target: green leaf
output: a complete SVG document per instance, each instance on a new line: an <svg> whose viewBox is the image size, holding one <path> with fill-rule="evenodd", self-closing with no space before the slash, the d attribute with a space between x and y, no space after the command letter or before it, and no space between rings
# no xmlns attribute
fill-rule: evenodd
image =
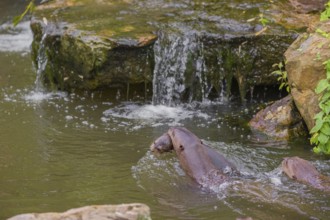
<svg viewBox="0 0 330 220"><path fill-rule="evenodd" d="M277 71L274 71L270 74L275 75L281 75L281 71L279 70L275 70Z"/></svg>
<svg viewBox="0 0 330 220"><path fill-rule="evenodd" d="M283 65L283 63L281 61L278 65L278 68L281 69L282 69Z"/></svg>
<svg viewBox="0 0 330 220"><path fill-rule="evenodd" d="M285 78L287 78L287 73L288 72L284 71L282 73L283 78L287 79Z"/></svg>
<svg viewBox="0 0 330 220"><path fill-rule="evenodd" d="M328 136L330 136L330 127L329 123L324 123L321 129L320 130L322 133Z"/></svg>
<svg viewBox="0 0 330 220"><path fill-rule="evenodd" d="M321 145L322 143L322 145L327 143L329 140L329 136L326 135L322 133L320 133L318 137L318 141L319 141Z"/></svg>
<svg viewBox="0 0 330 220"><path fill-rule="evenodd" d="M316 93L319 94L321 93L330 86L327 79L324 79L320 80L315 90Z"/></svg>
<svg viewBox="0 0 330 220"><path fill-rule="evenodd" d="M310 134L316 133L317 132L321 129L323 125L323 121L321 121L318 123L316 122L315 126L310 130Z"/></svg>
<svg viewBox="0 0 330 220"><path fill-rule="evenodd" d="M319 133L314 133L311 138L310 141L311 144L318 144L319 140L318 142L318 137Z"/></svg>
<svg viewBox="0 0 330 220"><path fill-rule="evenodd" d="M319 154L321 153L321 149L320 151L319 147L314 147L313 150L314 153Z"/></svg>
<svg viewBox="0 0 330 220"><path fill-rule="evenodd" d="M330 142L328 142L325 147L325 152L323 153L327 154L330 154Z"/></svg>
<svg viewBox="0 0 330 220"><path fill-rule="evenodd" d="M322 120L323 116L324 116L324 112L321 111L315 115L314 118L316 120Z"/></svg>
<svg viewBox="0 0 330 220"><path fill-rule="evenodd" d="M330 103L328 100L324 105L324 110L323 111L328 115L330 112Z"/></svg>
<svg viewBox="0 0 330 220"><path fill-rule="evenodd" d="M276 63L271 66L274 68L278 66L280 65Z"/></svg>
<svg viewBox="0 0 330 220"><path fill-rule="evenodd" d="M13 19L13 25L14 27L18 25L18 23L22 20L24 16L20 15L21 16L15 16Z"/></svg>
<svg viewBox="0 0 330 220"><path fill-rule="evenodd" d="M25 10L21 15L14 17L13 21L13 25L16 26L17 26L17 25L24 17L28 12L32 12L35 9L34 0L31 0L29 4L27 6Z"/></svg>
<svg viewBox="0 0 330 220"><path fill-rule="evenodd" d="M330 96L330 92L326 92L326 94L325 92L321 98L321 101L324 102L328 100L329 100Z"/></svg>

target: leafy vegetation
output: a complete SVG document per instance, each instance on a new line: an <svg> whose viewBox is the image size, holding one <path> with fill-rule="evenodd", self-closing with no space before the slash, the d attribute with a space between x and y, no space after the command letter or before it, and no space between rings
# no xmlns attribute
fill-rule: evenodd
<svg viewBox="0 0 330 220"><path fill-rule="evenodd" d="M319 82L315 90L316 94L320 95L319 101L319 105L320 111L319 113L315 115L314 120L315 118L315 126L309 131L312 136L310 142L316 146L312 149L316 153L330 154L330 58L324 62L326 73L326 78L319 81ZM325 11L321 13L320 21L324 21L329 20L330 16L330 1L327 2ZM330 39L330 34L318 28L315 32L326 38Z"/></svg>
<svg viewBox="0 0 330 220"><path fill-rule="evenodd" d="M320 20L321 21L325 21L329 19L330 19L330 1L328 1L325 6L326 6L325 10L321 13Z"/></svg>
<svg viewBox="0 0 330 220"><path fill-rule="evenodd" d="M13 21L13 25L15 26L19 24L21 20L25 17L28 12L31 12L29 13L33 12L33 11L35 7L35 5L34 0L31 0L29 4L27 6L24 12L20 15L14 17Z"/></svg>
<svg viewBox="0 0 330 220"><path fill-rule="evenodd" d="M326 79L320 80L315 90L316 94L321 94L319 101L319 106L321 110L314 118L315 120L315 126L311 129L310 133L312 134L311 143L316 145L313 149L315 153L321 153L330 154L330 60L324 62L326 73Z"/></svg>
<svg viewBox="0 0 330 220"><path fill-rule="evenodd" d="M290 88L288 84L287 73L284 66L285 62L280 62L277 64L273 64L273 67L278 67L278 70L276 70L271 73L272 75L276 75L278 77L277 79L280 83L279 89L282 90L284 87L288 93L290 92Z"/></svg>

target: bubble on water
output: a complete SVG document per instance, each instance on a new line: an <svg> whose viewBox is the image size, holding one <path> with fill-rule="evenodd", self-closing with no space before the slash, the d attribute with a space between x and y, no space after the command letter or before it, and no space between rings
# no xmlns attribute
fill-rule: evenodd
<svg viewBox="0 0 330 220"><path fill-rule="evenodd" d="M278 177L270 177L270 182L275 185L277 186L282 184L281 179Z"/></svg>
<svg viewBox="0 0 330 220"><path fill-rule="evenodd" d="M84 125L88 126L89 124L89 122L87 121L82 121L81 123Z"/></svg>
<svg viewBox="0 0 330 220"><path fill-rule="evenodd" d="M65 115L65 119L68 121L73 119L73 116L69 115L67 115L66 117Z"/></svg>

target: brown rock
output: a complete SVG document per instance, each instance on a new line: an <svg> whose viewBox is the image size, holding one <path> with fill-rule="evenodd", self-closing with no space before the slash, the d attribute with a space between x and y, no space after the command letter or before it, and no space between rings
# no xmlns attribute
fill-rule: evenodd
<svg viewBox="0 0 330 220"><path fill-rule="evenodd" d="M306 30L310 32L315 30L315 26L319 23L320 19L320 15L318 14L312 13L306 14L295 12L289 2L283 2L285 3L281 3L273 4L271 8L270 13L272 17L276 23L280 24L288 29L297 30L298 32L302 30Z"/></svg>
<svg viewBox="0 0 330 220"><path fill-rule="evenodd" d="M320 11L324 10L325 6L325 5L328 0L289 0L289 1L295 9L297 12L302 13L308 13L318 11Z"/></svg>
<svg viewBox="0 0 330 220"><path fill-rule="evenodd" d="M291 89L291 93L295 103L309 130L314 126L314 116L319 112L318 101L318 96L314 91L319 81L326 77L323 62L330 59L330 39L322 36L321 34L315 33L307 35L301 35L289 48L285 53L285 56L287 61L286 68L288 75L288 79ZM330 22L327 22L320 25L319 29L329 33L330 30Z"/></svg>
<svg viewBox="0 0 330 220"><path fill-rule="evenodd" d="M151 220L150 215L150 210L148 206L141 204L136 203L134 204L108 205L103 205L87 206L79 208L71 209L65 212L61 213L39 213L23 214L12 217L7 220L62 220L66 219L75 220L79 220L83 219L90 220Z"/></svg>
<svg viewBox="0 0 330 220"><path fill-rule="evenodd" d="M249 126L250 126L252 130L256 130L266 134L277 139L290 139L288 138L306 134L306 130L302 119L294 104L293 100L291 95L289 95L284 98L273 103L273 104L258 112L253 119L249 122Z"/></svg>

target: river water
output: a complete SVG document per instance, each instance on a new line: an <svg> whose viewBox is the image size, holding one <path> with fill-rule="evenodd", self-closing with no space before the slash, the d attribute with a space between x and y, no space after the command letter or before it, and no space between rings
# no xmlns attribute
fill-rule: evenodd
<svg viewBox="0 0 330 220"><path fill-rule="evenodd" d="M239 99L196 102L169 107L161 105L151 105L151 100L147 102L120 101L109 98L107 91L74 93L69 94L62 92L53 93L36 91L36 71L32 64L29 47L32 37L28 22L23 22L15 29L11 28L9 23L11 16L5 13L1 19L0 36L0 220L20 213L62 211L76 207L95 204L113 204L139 202L149 205L153 219L234 219L241 216L250 216L254 219L327 219L330 211L330 202L329 195L290 180L280 172L279 166L283 158L289 156L298 156L310 160L322 173L330 175L330 161L312 154L306 137L286 142L277 142L250 131L246 124L261 104L268 100L264 94L244 104ZM149 153L149 144L172 126L185 126L198 135L206 143L232 161L246 177L214 188L207 192L195 187L179 166L179 162L173 153L157 156ZM14 10L9 1L2 1L1 10L18 13L19 8Z"/></svg>

